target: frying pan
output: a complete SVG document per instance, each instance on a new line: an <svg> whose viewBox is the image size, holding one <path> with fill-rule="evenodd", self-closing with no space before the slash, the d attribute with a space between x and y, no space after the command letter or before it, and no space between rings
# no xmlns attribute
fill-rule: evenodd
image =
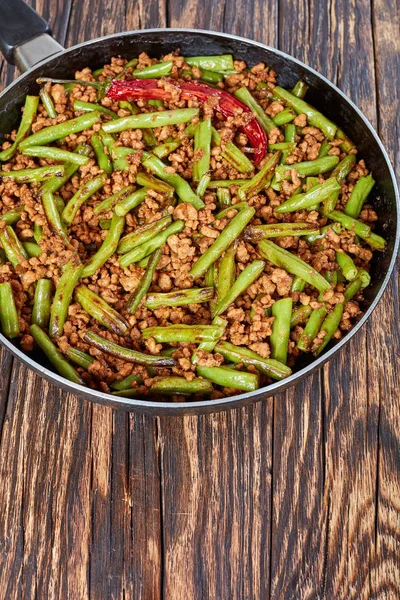
<svg viewBox="0 0 400 600"><path fill-rule="evenodd" d="M236 36L208 31L185 29L155 29L120 33L86 42L65 50L52 38L48 24L21 0L0 0L0 49L8 61L17 65L23 74L0 94L0 141L4 140L4 134L16 127L20 118L20 109L27 94L38 94L36 79L41 76L72 79L75 71L87 66L95 69L109 62L112 56L133 57L144 51L156 58L178 47L185 56L197 55L232 54L238 59L245 60L250 66L262 60L277 72L279 85L291 89L300 77L309 85L307 99L341 127L354 141L376 180L373 202L380 217L377 231L387 239L388 245L386 252L375 255L371 269L372 283L365 291L364 315L348 334L316 360L304 359L294 374L283 381L274 383L257 391L223 399L198 402L169 403L136 399L125 399L98 392L70 382L56 374L40 352L27 356L20 349L17 342L9 341L0 335L0 343L27 366L56 386L87 399L116 408L156 415L176 415L209 413L243 406L264 399L293 385L317 369L338 352L359 330L370 316L385 290L395 263L399 245L400 229L400 201L394 173L385 149L371 125L354 104L334 85L307 65L276 49Z"/></svg>

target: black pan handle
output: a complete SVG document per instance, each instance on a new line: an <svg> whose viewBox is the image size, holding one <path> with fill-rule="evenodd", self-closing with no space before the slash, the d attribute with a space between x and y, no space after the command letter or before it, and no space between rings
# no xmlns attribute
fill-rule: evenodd
<svg viewBox="0 0 400 600"><path fill-rule="evenodd" d="M12 64L16 64L22 72L40 60L63 49L56 41L51 38L51 29L48 23L44 19L22 0L0 0L0 50L8 62ZM25 52L21 51L26 44ZM33 40L38 40L34 44Z"/></svg>

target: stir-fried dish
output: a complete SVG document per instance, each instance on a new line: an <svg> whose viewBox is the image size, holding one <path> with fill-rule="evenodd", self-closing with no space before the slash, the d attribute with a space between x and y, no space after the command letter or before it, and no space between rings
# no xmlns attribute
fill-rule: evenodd
<svg viewBox="0 0 400 600"><path fill-rule="evenodd" d="M184 57L177 51L156 60L144 53L129 61L119 57L93 72L89 67L75 74L76 80L41 79L39 96L27 96L18 129L8 135L0 153L0 330L28 353L38 348L63 377L104 392L131 397L173 400L219 398L251 391L288 377L307 354L318 356L332 340L339 340L362 315L363 290L370 284L369 266L375 251L385 250L385 240L373 231L378 216L367 200L375 182L352 142L338 126L304 100L308 86L300 80L291 91L278 87L275 73L262 62L250 67L230 56Z"/></svg>

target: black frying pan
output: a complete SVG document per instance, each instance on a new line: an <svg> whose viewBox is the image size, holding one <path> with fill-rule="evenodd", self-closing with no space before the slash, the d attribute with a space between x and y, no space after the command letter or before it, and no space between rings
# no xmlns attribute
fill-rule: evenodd
<svg viewBox="0 0 400 600"><path fill-rule="evenodd" d="M54 372L41 353L25 355L16 344L0 336L0 342L26 365L51 382L65 390L90 400L118 408L160 415L202 414L238 407L258 401L287 388L314 371L340 350L365 323L384 292L394 266L399 246L400 228L399 220L400 202L394 173L385 149L369 122L351 101L335 86L308 66L278 50L243 38L215 32L180 29L159 29L121 33L83 43L65 50L49 36L49 26L21 0L0 0L0 49L9 62L13 62L25 73L0 94L0 139L17 125L20 115L19 111L26 94L38 94L37 77L73 78L75 71L87 66L95 69L109 62L112 56L134 57L144 50L155 58L179 47L183 55L232 54L238 59L244 59L250 66L262 60L277 72L279 85L290 89L301 77L310 87L306 98L331 119L339 124L354 141L376 180L374 203L380 216L380 223L377 231L389 241L385 253L375 255L371 273L373 282L365 291L365 314L355 327L338 343L316 360L305 360L291 377L254 392L218 400L175 404L120 398L94 391L67 381Z"/></svg>

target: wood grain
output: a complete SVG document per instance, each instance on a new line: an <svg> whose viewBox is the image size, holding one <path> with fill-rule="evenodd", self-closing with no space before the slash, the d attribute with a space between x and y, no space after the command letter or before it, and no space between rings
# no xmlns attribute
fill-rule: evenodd
<svg viewBox="0 0 400 600"><path fill-rule="evenodd" d="M0 350L0 600L38 599L243 600L367 599L394 600L400 597L400 356L398 270L372 318L339 356L307 380L286 393L251 407L211 416L155 419L121 413L87 403L52 387ZM120 30L153 27L194 27L226 31L274 45L310 64L340 86L376 126L398 170L400 126L398 79L400 71L400 8L396 0L337 0L333 3L314 0L233 0L229 1L157 0L130 2L103 0L95 5L74 0L38 0L33 5L50 21L58 41L69 45ZM0 84L3 88L14 76L14 70L0 61Z"/></svg>

